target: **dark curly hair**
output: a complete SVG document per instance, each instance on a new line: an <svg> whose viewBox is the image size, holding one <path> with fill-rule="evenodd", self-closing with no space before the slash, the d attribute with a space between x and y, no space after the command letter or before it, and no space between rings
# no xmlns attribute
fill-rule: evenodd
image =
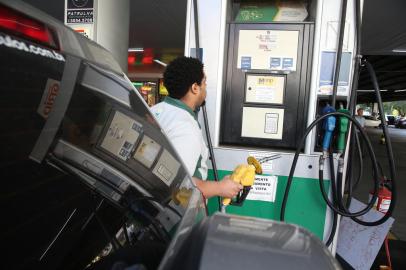
<svg viewBox="0 0 406 270"><path fill-rule="evenodd" d="M164 84L168 91L170 97L179 99L185 96L191 86L195 83L200 85L204 77L203 66L202 62L195 58L182 56L177 58L170 62L166 69L164 73Z"/></svg>

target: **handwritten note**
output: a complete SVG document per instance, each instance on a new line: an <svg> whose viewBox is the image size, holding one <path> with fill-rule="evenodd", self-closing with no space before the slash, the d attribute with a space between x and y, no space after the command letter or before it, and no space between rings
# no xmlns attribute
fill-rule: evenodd
<svg viewBox="0 0 406 270"><path fill-rule="evenodd" d="M337 248L337 253L351 265L354 269L361 270L366 269L364 270L370 269L389 230L395 219L390 218L384 223L378 226L370 227L361 225L346 217L341 218ZM368 213L360 217L359 219L365 221L375 221L381 218L383 214L375 210L371 209ZM366 205L354 199L353 199L351 204L350 211L355 212L359 211L365 208Z"/></svg>

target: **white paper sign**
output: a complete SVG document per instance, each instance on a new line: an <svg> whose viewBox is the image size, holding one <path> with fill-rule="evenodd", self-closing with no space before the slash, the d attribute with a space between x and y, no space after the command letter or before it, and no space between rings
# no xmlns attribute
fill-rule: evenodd
<svg viewBox="0 0 406 270"><path fill-rule="evenodd" d="M239 32L237 68L246 69L284 70L292 71L296 71L296 66L299 41L299 31L285 30L240 30Z"/></svg>
<svg viewBox="0 0 406 270"><path fill-rule="evenodd" d="M283 104L284 99L285 77L281 76L271 75L247 75L247 83L245 93L245 101L251 103Z"/></svg>
<svg viewBox="0 0 406 270"><path fill-rule="evenodd" d="M271 108L251 107L245 106L247 107L243 107L241 135L242 137L257 138L267 139L282 140L283 136L284 109L278 108Z"/></svg>
<svg viewBox="0 0 406 270"><path fill-rule="evenodd" d="M339 234L337 246L337 253L352 266L356 270L365 270L370 269L388 232L394 221L394 219L390 218L384 223L378 226L369 227L361 225L353 221L349 218L343 217L340 223ZM359 219L366 221L375 221L381 218L384 214L372 209ZM350 211L355 212L359 211L365 208L365 204L353 199L351 204Z"/></svg>
<svg viewBox="0 0 406 270"><path fill-rule="evenodd" d="M251 189L247 197L247 200L256 200L261 201L274 202L275 200L276 191L277 185L277 176L270 176L256 175L254 184Z"/></svg>

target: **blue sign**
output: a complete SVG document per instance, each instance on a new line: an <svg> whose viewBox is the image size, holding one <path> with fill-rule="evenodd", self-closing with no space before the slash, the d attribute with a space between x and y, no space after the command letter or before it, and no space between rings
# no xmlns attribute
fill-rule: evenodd
<svg viewBox="0 0 406 270"><path fill-rule="evenodd" d="M270 62L270 66L271 70L273 68L280 68L281 64L281 58L277 58L271 57Z"/></svg>
<svg viewBox="0 0 406 270"><path fill-rule="evenodd" d="M333 83L333 77L335 58L335 52L331 52L323 51L322 54L321 61L320 76L320 80L319 85L321 86L328 85L332 85Z"/></svg>
<svg viewBox="0 0 406 270"><path fill-rule="evenodd" d="M282 65L282 69L285 70L291 70L293 67L293 58L283 58Z"/></svg>
<svg viewBox="0 0 406 270"><path fill-rule="evenodd" d="M241 69L251 69L251 57L246 56L242 56L241 59Z"/></svg>
<svg viewBox="0 0 406 270"><path fill-rule="evenodd" d="M320 79L319 86L333 85L333 77L335 68L336 52L324 51L323 50L321 60L320 75ZM352 62L352 56L351 52L343 52L341 59L341 63L339 77L338 86L348 86L349 84L350 70Z"/></svg>
<svg viewBox="0 0 406 270"><path fill-rule="evenodd" d="M347 86L349 85L350 75L350 71L352 63L352 53L350 52L343 52L341 57L341 61L339 77L338 85L343 86Z"/></svg>

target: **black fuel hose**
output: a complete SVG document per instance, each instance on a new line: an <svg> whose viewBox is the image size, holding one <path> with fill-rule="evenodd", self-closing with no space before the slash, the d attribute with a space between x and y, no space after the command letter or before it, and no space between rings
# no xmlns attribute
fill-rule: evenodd
<svg viewBox="0 0 406 270"><path fill-rule="evenodd" d="M336 190L337 194L335 196L333 190L333 202L330 202L327 194L324 189L323 173L322 166L319 172L319 177L320 187L323 198L327 204L334 212L347 217L351 217L356 222L365 226L376 226L382 224L390 217L391 217L395 206L397 197L396 188L396 177L394 160L393 155L393 151L386 124L383 117L384 113L382 100L376 75L370 62L364 61L372 80L376 94L378 104L378 108L380 113L384 136L387 141L387 152L389 163L392 188L392 199L387 213L381 218L375 221L369 222L358 219L357 217L363 215L371 209L376 200L379 183L378 179L379 175L378 170L379 166L376 160L371 144L364 131L355 118L342 114L346 117L358 128L362 138L366 141L368 150L370 154L373 164L373 177L375 181L374 192L373 197L364 209L354 213L351 213L343 204L341 195L342 177L343 171L339 168L337 175L337 180L338 190ZM311 124L305 134L304 140L307 135L309 128L327 116L322 116ZM292 163L291 173L288 179L287 189L291 185L290 181L293 176L292 169L294 169ZM282 220L286 204L285 196L282 206L283 212L281 210L281 220ZM296 167L297 158L295 154L294 165ZM299 152L302 146L301 144L298 148ZM347 200L347 206L351 203ZM359 141L357 141L358 146L359 148ZM330 113L334 115L338 113ZM359 154L362 155L359 150ZM285 195L287 194L285 189ZM338 208L336 207L338 203Z"/></svg>
<svg viewBox="0 0 406 270"><path fill-rule="evenodd" d="M281 222L285 220L285 216L286 206L290 189L293 179L293 177L301 150L305 142L306 138L312 129L320 122L326 118L330 116L340 116L348 118L359 130L361 135L366 142L367 146L373 166L374 173L374 193L372 199L368 205L362 210L354 214L367 213L373 206L376 200L379 186L378 174L377 169L378 168L377 163L376 157L369 139L359 123L353 116L344 113L338 112L333 112L324 115L313 121L310 125L306 130L300 142L297 147L287 182L286 188L285 190L281 208L280 218ZM344 216L351 216L355 213L348 213L341 210L334 206L334 203L331 203L324 189L324 185L323 181L320 181L320 186L322 193L323 197L328 205L331 209ZM324 175L320 175L321 180Z"/></svg>
<svg viewBox="0 0 406 270"><path fill-rule="evenodd" d="M395 166L392 146L387 126L384 119L385 113L384 114L383 104L380 92L379 86L375 72L372 66L368 61L363 61L366 67L371 78L374 88L377 100L379 113L381 116L381 120L384 137L385 137L387 154L389 163L390 172L390 176L392 188L391 192L392 192L391 202L389 206L388 210L384 216L380 219L376 221L372 222L367 222L354 218L352 219L361 225L368 226L376 226L381 224L387 221L391 217L395 207L397 199L396 180L396 171ZM378 172L374 170L374 174Z"/></svg>
<svg viewBox="0 0 406 270"><path fill-rule="evenodd" d="M330 202L324 188L323 171L323 166L319 171L319 178L320 188L323 198L327 204L334 212L332 230L326 244L329 245L334 238L334 232L337 225L336 222L336 215L339 214L343 216L349 217L356 222L365 226L376 226L385 222L392 214L397 199L395 173L395 168L392 148L386 125L383 116L384 116L383 105L377 80L374 70L370 63L365 61L365 64L371 77L377 97L379 110L385 138L387 140L387 151L392 182L392 199L388 211L383 217L376 221L368 222L361 220L357 218L370 210L373 206L376 200L379 186L378 173L378 164L370 142L364 131L355 118L343 113L335 112L324 115L313 122L307 129L303 137L301 142L298 146L294 158L286 187L281 209L280 219L284 222L284 218L289 191L293 178L294 171L296 167L299 155L306 138L312 129L321 121L331 115L343 116L349 119L356 127L365 141L373 164L374 192L372 198L365 208L358 212L352 213L347 209L350 203L351 198L347 199L346 207L345 208L342 202L341 192L342 180L342 168L337 171L337 183L338 187L334 193L334 189L335 184L332 182L333 202ZM361 153L358 140L355 141L358 148L358 153L362 162L362 153ZM358 139L357 133L354 137ZM332 162L330 157L330 167ZM329 170L334 172L334 168Z"/></svg>
<svg viewBox="0 0 406 270"><path fill-rule="evenodd" d="M352 185L352 177L349 178L348 187L348 195L345 207L343 204L341 191L342 187L343 172L341 167L338 168L337 177L337 188L338 192L336 197L338 197L336 202L341 210L349 213L348 209L351 203L352 195L352 190L356 188L363 174L363 166L362 151L357 132L356 130L352 135L355 140L355 146L357 147L360 164L360 170L357 181ZM359 1L357 0L355 4L356 37L357 41L356 56L359 61L355 66L353 84L349 107L350 111L354 114L356 105L356 93L361 64L360 47L361 40L360 35L361 28L360 7ZM379 220L372 222L366 222L357 218L357 216L351 216L351 219L360 224L366 226L376 226L383 223L392 215L396 202L396 192L395 169L392 147L390 141L387 143L387 153L390 166L391 177L394 181L394 185L391 186L393 190L391 203L387 213ZM384 111L378 83L375 73L371 64L365 61L364 61L369 73L374 86L379 107L378 108L380 113L384 136L390 139L387 133L387 128L383 120ZM373 176L376 180L376 171L374 167ZM380 173L383 175L382 169L379 163ZM370 203L375 200L373 198ZM332 99L335 100L335 95ZM322 186L322 181L319 182ZM353 151L351 153L353 157ZM332 210L336 213L338 212Z"/></svg>
<svg viewBox="0 0 406 270"><path fill-rule="evenodd" d="M349 153L350 154L349 159L350 161L347 168L347 175L346 184L348 188L348 199L346 204L348 208L351 201L352 192L356 187L360 181L362 177L363 173L363 167L362 152L360 152L360 145L358 136L357 132L351 132L351 136L352 146ZM361 57L360 53L361 45L361 26L362 22L361 17L361 7L360 0L355 0L354 9L355 33L356 44L355 49L355 60L354 71L352 81L352 88L349 103L347 104L347 108L353 116L355 113L357 95L358 83L360 74L361 68L360 70ZM359 173L357 179L354 184L352 184L353 170L352 166L354 159L354 153L355 149L354 144L358 150L358 155L360 163L359 169ZM345 144L345 148L348 146ZM345 149L343 151L345 154Z"/></svg>
<svg viewBox="0 0 406 270"><path fill-rule="evenodd" d="M202 107L204 123L205 127L205 131L208 147L210 155L210 159L212 166L214 179L217 183L219 180L216 163L212 144L209 127L208 122L207 112L206 110L205 101L204 101L201 107ZM200 53L199 30L198 13L198 9L197 0L193 0L194 22L195 41L196 53L196 58L202 61L202 56ZM218 195L217 197L218 203L218 210L221 211L222 203L221 204L221 199ZM208 215L208 209L206 204L206 211Z"/></svg>
<svg viewBox="0 0 406 270"><path fill-rule="evenodd" d="M343 206L342 209L347 209L350 207L352 199L353 190L355 190L360 181L363 174L363 160L362 153L357 132L356 131L351 133L352 139L352 145L350 151L354 151L357 150L358 155L360 164L359 165L359 172L357 178L357 179L354 184L353 181L353 176L352 165L354 153L350 153L349 159L350 157L350 159L347 164L347 172L345 184L347 188L344 192L346 191L347 199L346 197L345 208ZM340 185L340 189L341 191L342 179L343 178L338 178L339 181L341 181L337 184Z"/></svg>
<svg viewBox="0 0 406 270"><path fill-rule="evenodd" d="M381 116L381 121L383 132L386 142L386 147L390 170L391 183L392 193L391 202L389 206L388 210L383 217L375 221L369 222L357 218L362 211L360 211L357 213L352 213L347 209L350 204L351 197L348 198L347 203L345 208L343 204L341 198L341 194L339 194L339 199L338 201L340 209L341 210L336 212L344 216L351 217L351 219L359 224L366 226L377 226L387 221L391 217L395 207L397 198L396 181L396 173L394 161L392 145L390 139L387 126L384 120L384 115L383 104L380 92L379 85L377 80L376 75L372 66L368 61L364 60L363 63L366 67L371 78L374 88L377 100L378 105L378 109ZM382 168L378 162L377 164L373 164L373 178L376 180L379 176L378 172L378 168L380 169L379 173L383 174ZM362 154L360 148L360 143L358 139L358 134L355 134L356 142L360 158L361 164L362 166ZM337 183L339 187L342 183L342 171L339 170L337 173ZM370 202L370 203L375 202L374 195ZM326 199L326 197L322 189L323 198ZM344 212L348 214L343 215L339 212ZM360 129L361 135L364 133L362 129ZM320 185L323 185L322 181L320 181ZM368 142L368 151L370 146ZM338 209L333 209L334 212ZM358 124L356 128L359 128Z"/></svg>
<svg viewBox="0 0 406 270"><path fill-rule="evenodd" d="M338 198L337 194L333 196L333 202L332 202L328 199L328 195L325 190L324 184L323 171L319 169L319 180L320 188L323 198L329 207L335 212L343 216L350 217L355 217L363 215L369 211L373 206L376 200L379 186L379 181L376 176L374 177L375 183L374 191L372 199L370 201L365 208L357 212L353 213L349 212L348 210L343 207L342 203L340 204L338 199L336 200L335 201L334 197ZM338 173L337 177L337 181L340 178L342 178L342 173Z"/></svg>
<svg viewBox="0 0 406 270"><path fill-rule="evenodd" d="M331 228L331 230L328 238L325 244L328 248L333 241L336 234L336 231L338 223L338 214L336 212L332 211L333 215L333 224Z"/></svg>
<svg viewBox="0 0 406 270"><path fill-rule="evenodd" d="M395 167L392 148L386 124L384 122L384 113L382 100L376 75L371 64L367 61L363 61L370 75L376 94L379 112L380 113L384 136L387 143L387 153L389 162L392 185L392 198L391 203L387 212L381 219L372 222L368 222L358 219L357 217L366 213L371 209L377 198L379 184L377 166L377 161L370 142L364 131L354 117L341 113L334 112L323 116L315 120L307 129L296 151L288 179L283 199L280 216L281 221L284 221L286 206L290 188L300 152L310 131L321 121L331 115L343 116L349 119L352 125L354 124L367 144L367 148L369 152L373 167L374 191L372 198L364 209L355 213L351 213L347 208L351 205L352 190L357 186L363 174L362 167L357 180L353 186L351 176L348 184L349 192L347 199L346 206L343 205L341 192L342 184L342 167L337 173L337 188L335 193L333 189L336 183L332 184L332 190L333 203L330 202L324 189L323 168L319 171L319 179L320 187L323 197L327 204L334 211L332 231L327 241L328 246L334 238L337 223L336 219L338 214L349 217L356 222L365 226L376 226L382 224L392 215L396 202L397 197L396 188L396 179ZM359 62L355 65L352 90L350 101L348 107L352 114L355 114L356 100L356 93L358 85L358 80L361 68L360 43L361 20L360 15L360 2L356 0L355 5L356 35L357 40L356 57ZM355 140L355 145L357 148L361 166L363 165L362 154L356 129L352 135ZM335 103L335 95L333 92L333 103ZM335 171L330 169L333 175ZM346 20L341 19L341 23Z"/></svg>
<svg viewBox="0 0 406 270"><path fill-rule="evenodd" d="M358 82L360 74L361 66L360 64L361 60L360 49L361 51L361 27L362 23L361 16L361 7L360 0L355 0L354 10L355 30L356 43L355 58L357 62L356 63L354 67L354 71L352 81L352 87L350 99L349 106L347 106L350 111L350 113L354 115L355 114L357 94L358 86Z"/></svg>
<svg viewBox="0 0 406 270"><path fill-rule="evenodd" d="M333 196L336 196L337 192L337 189L335 183L334 165L333 154L331 147L330 146L329 153L330 176L331 181L332 193ZM333 217L333 223L331 228L330 233L325 245L328 246L331 244L334 239L335 236L338 223L338 215L336 212L332 211ZM337 204L334 205L337 206Z"/></svg>
<svg viewBox="0 0 406 270"><path fill-rule="evenodd" d="M340 26L338 36L339 34L338 43L336 57L335 70L333 84L333 92L332 96L331 105L334 109L335 108L337 92L339 76L341 65L342 50L343 46L344 34L346 17L347 9L347 0L343 0L341 7Z"/></svg>
<svg viewBox="0 0 406 270"><path fill-rule="evenodd" d="M345 204L347 209L348 207L349 209L351 202L352 198L353 190L355 190L361 179L363 174L363 162L362 151L359 142L359 140L357 132L352 132L351 135L351 143L349 155L347 165L347 170L345 184L345 191L347 195L347 199ZM354 153L356 149L357 151L359 162L359 170L356 181L353 184L353 179L354 175L353 170L353 165L355 153Z"/></svg>
<svg viewBox="0 0 406 270"><path fill-rule="evenodd" d="M209 127L207 113L205 103L205 101L202 106L204 123L205 127L205 131L208 147L210 155L210 158L212 166L214 179L217 183L219 180L217 169L214 152L213 147L211 140L210 132ZM218 208L220 212L221 210L222 205L221 203L221 199L218 195L217 197L218 203Z"/></svg>
<svg viewBox="0 0 406 270"><path fill-rule="evenodd" d="M355 141L355 145L357 150L358 155L360 164L359 169L359 173L356 182L353 184L351 184L351 191L355 189L358 185L361 180L363 173L363 159L362 155L363 155L360 141L359 140L358 134L357 132L353 132Z"/></svg>

